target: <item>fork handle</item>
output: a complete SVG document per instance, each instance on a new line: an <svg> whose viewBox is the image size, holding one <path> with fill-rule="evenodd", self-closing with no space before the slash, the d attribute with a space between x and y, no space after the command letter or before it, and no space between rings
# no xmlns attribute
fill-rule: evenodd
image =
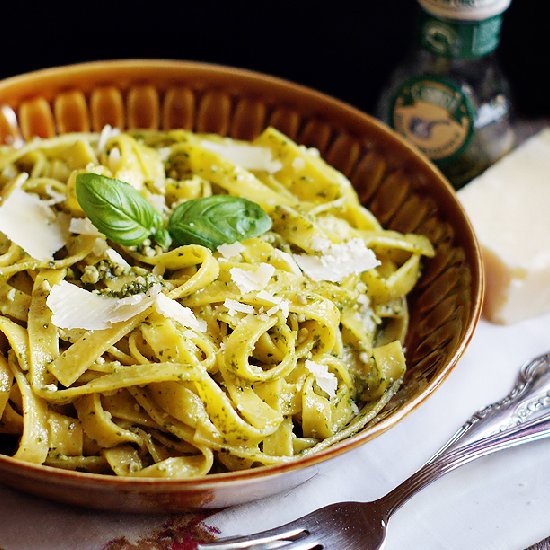
<svg viewBox="0 0 550 550"><path fill-rule="evenodd" d="M505 448L547 437L550 414L550 351L525 363L521 368L516 381L508 395L502 399L474 413L465 423L432 457L428 462L407 480L379 501L387 506L389 515L416 492L448 472L479 457L484 456Z"/></svg>
<svg viewBox="0 0 550 550"><path fill-rule="evenodd" d="M480 457L489 455L502 450L534 441L550 437L550 414L539 417L472 443L437 454L432 461L427 463L377 502L386 506L387 518L417 492L449 472Z"/></svg>

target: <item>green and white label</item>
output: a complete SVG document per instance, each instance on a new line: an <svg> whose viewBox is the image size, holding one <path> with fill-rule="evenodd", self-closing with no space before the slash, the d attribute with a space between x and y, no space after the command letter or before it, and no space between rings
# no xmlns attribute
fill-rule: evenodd
<svg viewBox="0 0 550 550"><path fill-rule="evenodd" d="M481 57L495 50L499 44L501 23L501 16L498 15L482 21L464 22L450 21L435 17L422 11L419 30L420 46L438 56L450 58L473 59Z"/></svg>
<svg viewBox="0 0 550 550"><path fill-rule="evenodd" d="M404 82L397 91L390 105L389 120L390 125L437 163L444 164L460 155L468 145L473 135L475 114L474 108L468 97L451 81L437 77L426 76L412 78Z"/></svg>

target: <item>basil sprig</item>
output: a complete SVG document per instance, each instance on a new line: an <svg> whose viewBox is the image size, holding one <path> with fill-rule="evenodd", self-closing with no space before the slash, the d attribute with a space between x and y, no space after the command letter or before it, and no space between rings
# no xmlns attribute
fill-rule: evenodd
<svg viewBox="0 0 550 550"><path fill-rule="evenodd" d="M260 235L271 228L271 219L257 203L243 198L226 195L219 195L198 199L189 200L179 205L172 213L166 230L162 215L132 186L124 182L93 173L80 173L76 179L76 195L80 206L96 228L112 241L124 245L137 245L152 236L157 243L166 248L174 241L177 245L192 244L200 244L214 251L222 244L229 244Z"/></svg>
<svg viewBox="0 0 550 550"><path fill-rule="evenodd" d="M178 244L199 244L215 251L220 244L232 243L263 234L271 228L271 219L257 203L243 198L226 195L213 196L185 201L174 210L168 224L168 230L174 241Z"/></svg>
<svg viewBox="0 0 550 550"><path fill-rule="evenodd" d="M124 245L135 245L141 243L150 236L154 236L155 241L162 246L169 246L171 239L164 226L164 221L161 214L133 187L127 183L115 179L92 173L79 173L76 178L76 192L78 203L96 228L113 242Z"/></svg>

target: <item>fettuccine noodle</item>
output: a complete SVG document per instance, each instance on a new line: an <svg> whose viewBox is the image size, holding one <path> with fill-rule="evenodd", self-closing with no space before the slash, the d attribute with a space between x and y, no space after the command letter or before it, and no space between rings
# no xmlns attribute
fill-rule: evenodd
<svg viewBox="0 0 550 550"><path fill-rule="evenodd" d="M0 147L0 208L14 192L33 199L59 231L62 246L49 258L41 258L0 231L0 433L14 444L14 457L24 461L69 469L126 476L184 478L286 462L350 436L372 421L400 386L406 366L402 346L408 323L406 296L420 277L421 257L434 255L427 238L384 230L372 214L361 205L348 179L322 161L317 152L297 145L274 129L266 129L255 141L247 143L183 131L122 133L107 129L100 134L72 134L30 142L19 148ZM196 243L162 248L149 239L136 246L116 245L88 224L75 192L75 178L81 172L102 174L132 184L165 218L183 201L224 193L257 202L272 219L271 231L213 251ZM117 299L142 297L143 310L100 329L56 325L51 291L76 288ZM353 268L358 250L376 259L374 266ZM170 313L175 303L186 308L187 321ZM84 320L91 313L83 303L77 315ZM263 158L249 160L259 151ZM21 233L26 220L21 212Z"/></svg>

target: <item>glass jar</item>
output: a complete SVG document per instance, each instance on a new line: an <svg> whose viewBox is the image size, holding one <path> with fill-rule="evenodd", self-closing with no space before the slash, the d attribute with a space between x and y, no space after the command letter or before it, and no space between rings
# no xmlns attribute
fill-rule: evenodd
<svg viewBox="0 0 550 550"><path fill-rule="evenodd" d="M469 181L509 151L515 142L510 123L511 104L508 83L498 64L495 54L499 41L502 11L509 5L509 0L419 0L422 6L419 14L417 47L408 55L394 72L380 99L377 115L420 149L440 168L457 189Z"/></svg>

